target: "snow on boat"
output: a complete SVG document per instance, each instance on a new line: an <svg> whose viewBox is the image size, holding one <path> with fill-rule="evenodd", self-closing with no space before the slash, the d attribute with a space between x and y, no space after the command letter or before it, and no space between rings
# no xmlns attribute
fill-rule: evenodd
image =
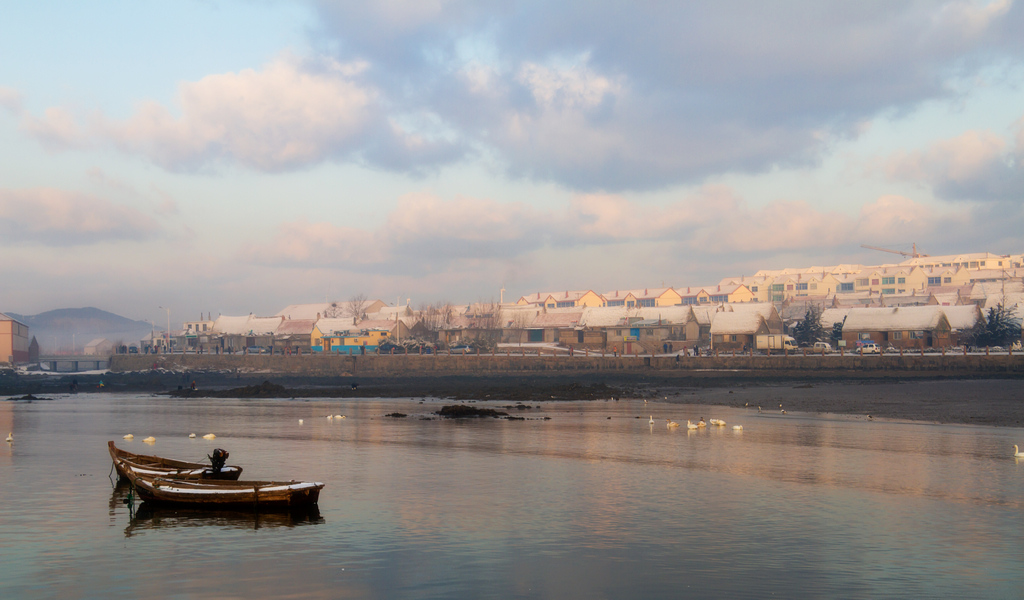
<svg viewBox="0 0 1024 600"><path fill-rule="evenodd" d="M128 470L128 476L140 498L145 502L186 506L197 508L232 509L244 509L260 511L277 510L292 510L308 507L317 503L320 491L324 486L322 482L223 481L196 479L188 480L165 478L151 478L138 475L134 470Z"/></svg>
<svg viewBox="0 0 1024 600"><path fill-rule="evenodd" d="M120 479L128 481L128 470L133 471L139 475L152 478L161 477L176 479L201 479L224 480L237 480L242 472L242 468L238 466L223 466L218 470L214 465L163 458L156 456L136 454L117 448L112 441L108 441L108 449Z"/></svg>

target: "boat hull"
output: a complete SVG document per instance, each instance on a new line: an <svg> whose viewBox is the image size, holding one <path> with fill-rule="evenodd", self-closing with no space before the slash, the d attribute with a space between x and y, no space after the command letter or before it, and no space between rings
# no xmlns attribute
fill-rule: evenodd
<svg viewBox="0 0 1024 600"><path fill-rule="evenodd" d="M153 478L161 477L181 479L237 480L242 472L242 468L238 466L225 466L219 471L214 471L211 466L207 464L183 461L155 456L136 454L117 448L112 441L108 441L108 449L120 480L126 481L129 479L127 471L130 469L141 476Z"/></svg>
<svg viewBox="0 0 1024 600"><path fill-rule="evenodd" d="M182 480L142 477L129 469L128 477L142 500L153 504L187 506L191 508L238 509L261 511L301 509L317 504L320 491L325 485L319 482L227 481L195 480Z"/></svg>

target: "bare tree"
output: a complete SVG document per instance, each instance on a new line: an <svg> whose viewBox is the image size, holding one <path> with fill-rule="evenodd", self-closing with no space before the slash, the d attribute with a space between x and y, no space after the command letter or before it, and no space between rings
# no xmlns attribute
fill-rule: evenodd
<svg viewBox="0 0 1024 600"><path fill-rule="evenodd" d="M345 310L345 316L355 319L361 319L365 317L365 310L369 303L367 295L363 293L354 295L350 300Z"/></svg>
<svg viewBox="0 0 1024 600"><path fill-rule="evenodd" d="M424 306L420 309L421 321L426 329L430 331L438 331L447 327L451 322L455 314L454 306L449 302L438 302Z"/></svg>
<svg viewBox="0 0 1024 600"><path fill-rule="evenodd" d="M326 318L340 318L342 315L342 308L337 302L333 302L325 309L324 316Z"/></svg>

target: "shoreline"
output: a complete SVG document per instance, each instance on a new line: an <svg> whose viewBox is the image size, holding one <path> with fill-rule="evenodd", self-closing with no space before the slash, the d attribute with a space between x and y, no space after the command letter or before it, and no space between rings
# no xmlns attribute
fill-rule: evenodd
<svg viewBox="0 0 1024 600"><path fill-rule="evenodd" d="M1018 378L931 376L902 377L890 372L873 377L836 377L768 378L732 377L720 371L716 377L686 377L631 373L557 373L528 375L447 375L388 377L314 377L264 373L151 372L46 377L0 378L0 400L17 401L28 393L40 398L68 392L70 381L78 381L80 396L98 392L165 394L169 402L181 398L392 398L436 397L458 401L540 402L605 400L617 398L656 398L660 401L739 408L760 406L767 411L781 404L789 411L858 415L936 423L973 424L1024 428L1024 388ZM255 389L246 394L238 391L247 386ZM190 391L191 381L197 382L197 391ZM269 388L258 389L265 382L272 384Z"/></svg>

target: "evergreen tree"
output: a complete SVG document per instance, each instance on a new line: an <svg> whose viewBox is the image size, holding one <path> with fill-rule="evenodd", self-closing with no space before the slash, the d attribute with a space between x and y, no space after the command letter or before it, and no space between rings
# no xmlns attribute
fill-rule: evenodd
<svg viewBox="0 0 1024 600"><path fill-rule="evenodd" d="M821 308L813 304L808 306L802 321L793 327L793 336L798 345L803 346L812 346L815 342L822 341L826 336L821 323Z"/></svg>
<svg viewBox="0 0 1024 600"><path fill-rule="evenodd" d="M1013 317L1013 312L1001 303L989 309L987 319L979 319L971 329L961 336L961 341L967 344L979 347L1008 346L1021 339L1021 320Z"/></svg>

